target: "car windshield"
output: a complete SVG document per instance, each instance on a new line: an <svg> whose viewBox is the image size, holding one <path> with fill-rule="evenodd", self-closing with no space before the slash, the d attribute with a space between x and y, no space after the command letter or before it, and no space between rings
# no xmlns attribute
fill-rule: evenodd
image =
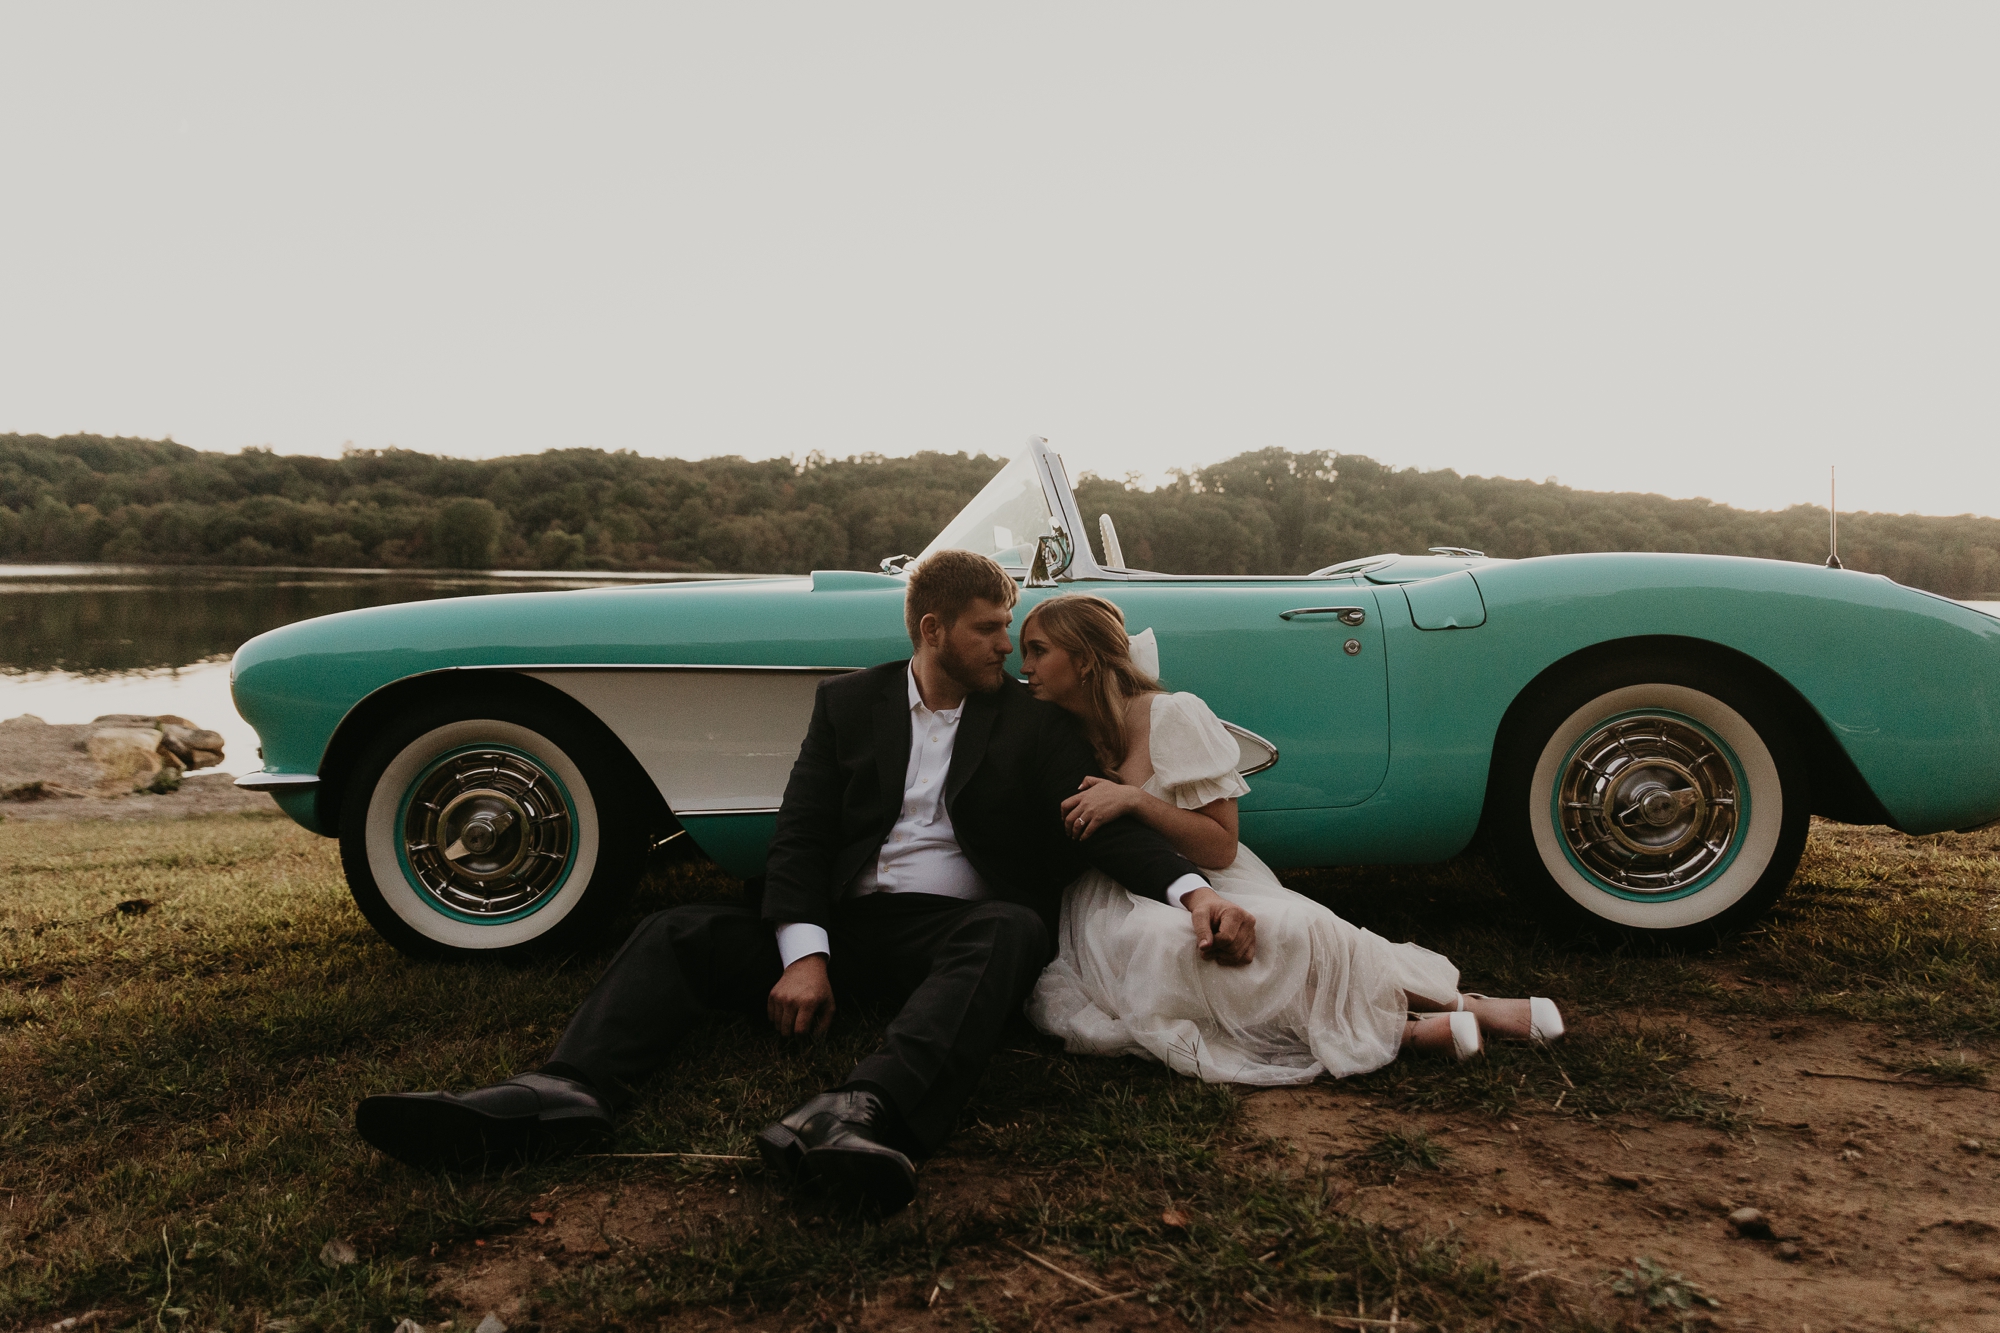
<svg viewBox="0 0 2000 1333"><path fill-rule="evenodd" d="M1003 566L1024 570L1030 565L1039 537L1054 534L1047 498L1031 452L1024 452L1004 467L930 543L921 555L944 549L964 549L987 555Z"/></svg>

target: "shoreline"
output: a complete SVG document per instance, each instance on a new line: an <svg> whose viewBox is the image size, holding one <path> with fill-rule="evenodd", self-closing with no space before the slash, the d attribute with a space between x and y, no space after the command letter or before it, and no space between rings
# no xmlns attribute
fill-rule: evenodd
<svg viewBox="0 0 2000 1333"><path fill-rule="evenodd" d="M52 796L34 800L11 800L0 802L0 820L7 822L60 822L170 820L224 814L282 817L283 813L268 793L246 791L235 787L232 774L195 772L183 776L180 790L163 794L135 793L117 796Z"/></svg>

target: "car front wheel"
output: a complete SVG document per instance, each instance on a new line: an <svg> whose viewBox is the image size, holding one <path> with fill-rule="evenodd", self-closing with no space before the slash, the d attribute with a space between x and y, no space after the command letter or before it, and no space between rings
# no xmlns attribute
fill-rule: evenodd
<svg viewBox="0 0 2000 1333"><path fill-rule="evenodd" d="M359 763L342 810L340 851L355 903L379 933L400 950L415 957L540 952L585 941L628 896L642 866L647 841L632 795L619 789L602 741L579 724L501 699L465 704L437 703L408 711L391 724Z"/></svg>
<svg viewBox="0 0 2000 1333"><path fill-rule="evenodd" d="M1510 726L1494 767L1495 839L1509 884L1547 918L1607 936L1696 944L1708 942L1764 913L1788 884L1802 855L1810 818L1806 780L1781 712L1762 690L1721 670L1691 663L1624 662L1586 671L1543 691Z"/></svg>

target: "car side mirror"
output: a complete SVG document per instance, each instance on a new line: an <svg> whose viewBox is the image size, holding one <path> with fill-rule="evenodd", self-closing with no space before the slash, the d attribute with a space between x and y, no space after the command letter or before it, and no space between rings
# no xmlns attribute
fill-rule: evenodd
<svg viewBox="0 0 2000 1333"><path fill-rule="evenodd" d="M1059 575L1067 571L1075 556L1064 534L1059 530L1056 534L1039 536L1025 586L1034 587L1053 587Z"/></svg>

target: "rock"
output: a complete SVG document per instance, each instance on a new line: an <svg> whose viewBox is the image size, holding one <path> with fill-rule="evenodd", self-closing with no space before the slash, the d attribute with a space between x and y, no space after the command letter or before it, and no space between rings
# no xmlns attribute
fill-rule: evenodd
<svg viewBox="0 0 2000 1333"><path fill-rule="evenodd" d="M357 1251L351 1242L345 1239L335 1238L326 1242L319 1253L320 1262L330 1267L336 1268L356 1263L358 1258Z"/></svg>
<svg viewBox="0 0 2000 1333"><path fill-rule="evenodd" d="M223 739L220 734L210 730L196 728L181 719L162 716L159 720L163 746L180 760L185 768L196 769L211 766L221 761L224 745Z"/></svg>
<svg viewBox="0 0 2000 1333"><path fill-rule="evenodd" d="M1772 1235L1771 1224L1764 1214L1756 1208L1746 1206L1729 1213L1728 1221L1740 1237L1754 1239L1769 1239Z"/></svg>
<svg viewBox="0 0 2000 1333"><path fill-rule="evenodd" d="M1975 1138L1966 1138L1960 1142L1959 1146L1962 1151L1975 1154L1982 1153L1984 1146L1981 1141Z"/></svg>
<svg viewBox="0 0 2000 1333"><path fill-rule="evenodd" d="M94 719L84 749L103 772L98 788L99 795L119 795L129 790L163 794L178 790L181 772L217 765L223 757L223 739L219 733L193 726L187 719L172 715L157 716L110 714Z"/></svg>
<svg viewBox="0 0 2000 1333"><path fill-rule="evenodd" d="M1777 1258L1785 1262L1798 1262L1803 1255L1796 1244L1789 1242L1785 1242L1778 1245L1774 1252Z"/></svg>
<svg viewBox="0 0 2000 1333"><path fill-rule="evenodd" d="M122 725L98 727L86 739L86 752L104 773L98 784L99 795L111 796L148 788L166 764L159 751L161 736L158 731Z"/></svg>
<svg viewBox="0 0 2000 1333"><path fill-rule="evenodd" d="M1609 1173L1606 1181L1615 1188L1630 1190L1636 1190L1640 1188L1643 1182L1638 1176L1615 1173Z"/></svg>
<svg viewBox="0 0 2000 1333"><path fill-rule="evenodd" d="M392 1333L427 1333L426 1327L412 1319L404 1318L395 1327Z"/></svg>
<svg viewBox="0 0 2000 1333"><path fill-rule="evenodd" d="M507 1326L494 1313L488 1312L476 1328L474 1333L507 1333Z"/></svg>
<svg viewBox="0 0 2000 1333"><path fill-rule="evenodd" d="M117 799L135 791L164 793L176 790L183 772L219 765L224 757L222 736L175 715L105 714L88 724L52 726L26 714L0 722L0 798L34 802L52 795Z"/></svg>

